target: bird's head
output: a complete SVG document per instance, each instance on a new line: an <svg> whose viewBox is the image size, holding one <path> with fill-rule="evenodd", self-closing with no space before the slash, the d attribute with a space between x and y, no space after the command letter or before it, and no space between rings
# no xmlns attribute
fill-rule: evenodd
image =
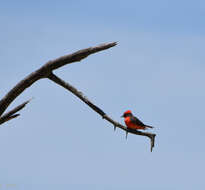
<svg viewBox="0 0 205 190"><path fill-rule="evenodd" d="M123 115L120 117L125 117L123 118L127 117L132 116L132 114L131 110L126 110L128 111L125 111Z"/></svg>

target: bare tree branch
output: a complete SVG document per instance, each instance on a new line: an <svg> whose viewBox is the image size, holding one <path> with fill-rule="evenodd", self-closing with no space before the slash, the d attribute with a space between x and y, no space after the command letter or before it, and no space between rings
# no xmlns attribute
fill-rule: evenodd
<svg viewBox="0 0 205 190"><path fill-rule="evenodd" d="M8 92L4 98L0 101L0 117L15 98L19 96L25 89L29 87L35 82L40 79L45 78L54 70L67 64L75 62L80 61L90 55L100 51L108 49L116 45L118 43L114 42L111 42L113 43L108 43L99 45L94 47L86 48L71 54L66 55L54 60L48 62L40 68L32 73L26 77L21 81L12 89Z"/></svg>
<svg viewBox="0 0 205 190"><path fill-rule="evenodd" d="M78 91L76 88L69 84L64 81L52 73L52 71L67 64L75 62L80 61L90 55L100 51L105 50L114 46L118 43L115 42L103 44L85 49L80 50L74 53L66 55L54 60L48 62L37 70L33 72L22 80L3 97L0 101L0 125L10 120L19 116L20 114L15 113L19 111L24 108L29 101L27 101L16 107L7 113L3 115L3 114L8 107L23 91L29 87L35 82L43 78L47 78L58 84L71 92L79 98L90 107L105 119L114 125L114 129L117 127L125 131L127 136L128 133L149 137L151 141L151 152L154 146L155 138L156 134L149 133L136 130L129 129L126 127L115 121L111 118L101 109L94 104L84 96L82 92Z"/></svg>
<svg viewBox="0 0 205 190"><path fill-rule="evenodd" d="M125 133L131 133L137 135L145 136L149 138L150 138L151 142L151 152L154 146L154 142L155 138L156 135L151 133L143 132L136 130L129 129L126 127L115 121L111 118L101 109L90 101L83 93L79 91L73 86L63 80L52 73L47 77L51 80L71 92L79 98L96 112L100 115L102 116L102 118L113 124L115 128L117 127L122 129L123 130L127 132Z"/></svg>

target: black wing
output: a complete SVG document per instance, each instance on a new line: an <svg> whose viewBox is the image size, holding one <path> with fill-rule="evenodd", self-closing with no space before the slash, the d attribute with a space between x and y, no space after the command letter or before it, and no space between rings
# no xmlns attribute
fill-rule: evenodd
<svg viewBox="0 0 205 190"><path fill-rule="evenodd" d="M137 125L141 126L145 126L145 124L136 117L134 116L133 116L130 118L131 122L135 123Z"/></svg>

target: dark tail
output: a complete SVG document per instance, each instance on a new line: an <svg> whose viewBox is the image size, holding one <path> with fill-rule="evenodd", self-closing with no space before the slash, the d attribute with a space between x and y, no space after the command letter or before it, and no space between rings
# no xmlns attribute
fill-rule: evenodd
<svg viewBox="0 0 205 190"><path fill-rule="evenodd" d="M152 128L150 129L155 128L153 126L145 125L145 128Z"/></svg>

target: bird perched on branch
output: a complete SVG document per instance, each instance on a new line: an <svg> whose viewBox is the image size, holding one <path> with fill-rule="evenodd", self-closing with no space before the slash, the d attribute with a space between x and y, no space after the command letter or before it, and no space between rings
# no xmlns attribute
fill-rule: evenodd
<svg viewBox="0 0 205 190"><path fill-rule="evenodd" d="M136 117L134 116L130 110L128 110L120 117L124 117L124 121L126 125L129 129L134 129L138 130L139 129L146 130L148 128L153 128L152 126L146 125Z"/></svg>

